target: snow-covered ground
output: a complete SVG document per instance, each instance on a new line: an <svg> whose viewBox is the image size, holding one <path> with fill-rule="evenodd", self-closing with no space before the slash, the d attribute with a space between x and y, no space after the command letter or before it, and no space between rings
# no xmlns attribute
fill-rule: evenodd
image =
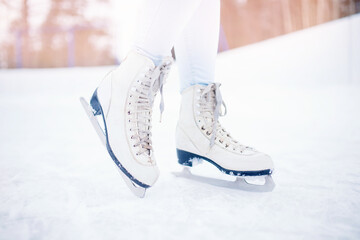
<svg viewBox="0 0 360 240"><path fill-rule="evenodd" d="M111 67L31 70L0 70L0 239L217 239L360 239L360 88L358 75L343 75L360 65L358 47L354 56L333 46L342 46L344 35L334 33L349 25L349 18L338 21L219 55L217 80L223 82L222 91L230 113L220 121L238 140L272 155L277 170L273 177L277 185L272 193L257 193L223 188L176 177L171 173L182 170L177 164L175 150L174 133L179 105L178 83L176 65L165 87L165 110L162 123L158 122L159 117L158 110L154 114L154 145L161 175L156 185L147 192L146 198L138 199L128 190L91 126L78 100L79 96L89 97L101 78ZM214 177L223 177L218 171L206 165L198 165L193 172ZM358 29L360 19L358 15L353 17L351 28ZM352 39L359 35L358 30L351 33ZM321 40L326 47L318 45Z"/></svg>

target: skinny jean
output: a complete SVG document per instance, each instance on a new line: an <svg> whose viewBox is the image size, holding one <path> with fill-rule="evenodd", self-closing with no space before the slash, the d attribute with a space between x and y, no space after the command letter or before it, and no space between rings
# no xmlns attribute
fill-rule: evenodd
<svg viewBox="0 0 360 240"><path fill-rule="evenodd" d="M135 39L132 47L141 51L155 62L155 64L159 64L164 57L170 55L172 47L174 46L180 81L180 92L190 86L197 84L201 84L205 85L214 82L215 68L215 64L218 47L220 20L220 0L145 0L141 6L139 14L138 25L135 34Z"/></svg>

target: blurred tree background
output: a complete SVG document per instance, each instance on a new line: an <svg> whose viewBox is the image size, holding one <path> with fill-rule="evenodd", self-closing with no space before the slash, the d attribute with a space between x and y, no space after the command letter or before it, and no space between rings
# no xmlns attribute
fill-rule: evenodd
<svg viewBox="0 0 360 240"><path fill-rule="evenodd" d="M233 48L242 46L299 30L351 15L360 12L360 0L264 0L221 0L221 20L223 28L227 41L228 47Z"/></svg>
<svg viewBox="0 0 360 240"><path fill-rule="evenodd" d="M15 13L16 17L7 24L6 34L0 38L0 65L2 68L25 67L60 67L104 65L115 64L115 59L112 49L113 40L109 30L109 16L89 17L86 13L91 7L95 8L99 7L111 8L109 0L50 0L36 1L26 0L14 1L0 0L1 15ZM38 18L42 17L40 22L31 21L35 18Z"/></svg>
<svg viewBox="0 0 360 240"><path fill-rule="evenodd" d="M111 29L114 16L108 13L114 3L110 0L18 0L14 1L0 0L0 15L2 20L0 24L0 68L29 67L62 67L108 65L117 63L114 48L116 42ZM222 24L219 49L221 51L253 43L323 23L360 12L360 0L221 0L221 20Z"/></svg>

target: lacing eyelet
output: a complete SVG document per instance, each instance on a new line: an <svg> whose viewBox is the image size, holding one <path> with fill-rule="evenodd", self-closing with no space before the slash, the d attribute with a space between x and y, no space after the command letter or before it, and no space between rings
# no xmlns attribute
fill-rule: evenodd
<svg viewBox="0 0 360 240"><path fill-rule="evenodd" d="M201 130L205 130L204 125L203 127L202 125Z"/></svg>
<svg viewBox="0 0 360 240"><path fill-rule="evenodd" d="M211 134L207 131L206 134L209 135Z"/></svg>

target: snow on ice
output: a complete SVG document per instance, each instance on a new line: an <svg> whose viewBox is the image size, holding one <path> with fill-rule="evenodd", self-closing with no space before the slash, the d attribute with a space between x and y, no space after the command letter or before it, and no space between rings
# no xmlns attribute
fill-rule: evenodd
<svg viewBox="0 0 360 240"><path fill-rule="evenodd" d="M0 70L0 239L228 239L360 239L360 78L359 69L360 15L350 17L267 41L220 54L218 59L217 80L222 82L222 94L230 112L221 122L241 142L265 152L273 157L276 169L273 177L276 184L274 191L269 193L250 192L217 187L174 176L173 172L182 171L177 164L174 137L179 101L177 71L175 66L165 86L165 110L162 123L157 122L159 114L157 109L154 114L154 145L161 175L156 185L148 191L145 199L138 199L128 190L95 133L78 100L81 95L89 98L99 81L111 67L29 70ZM205 163L194 167L193 172L207 176L226 178L215 168Z"/></svg>

